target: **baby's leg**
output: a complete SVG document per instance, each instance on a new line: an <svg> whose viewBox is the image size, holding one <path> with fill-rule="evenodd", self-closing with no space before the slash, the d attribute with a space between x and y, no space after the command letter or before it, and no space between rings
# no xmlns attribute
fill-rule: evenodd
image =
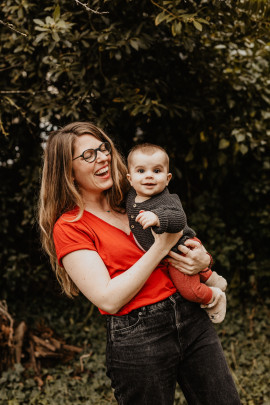
<svg viewBox="0 0 270 405"><path fill-rule="evenodd" d="M211 301L213 294L212 289L205 284L200 282L200 278L199 274L193 275L194 276L187 275L181 272L172 266L169 266L169 273L172 280L175 286L184 298L190 301L199 303L203 304L207 304Z"/></svg>

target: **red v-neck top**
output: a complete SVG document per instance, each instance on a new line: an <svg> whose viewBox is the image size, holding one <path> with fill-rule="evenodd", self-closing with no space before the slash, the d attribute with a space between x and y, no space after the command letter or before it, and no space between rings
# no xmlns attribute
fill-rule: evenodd
<svg viewBox="0 0 270 405"><path fill-rule="evenodd" d="M85 249L96 251L100 256L107 268L111 278L114 278L130 268L136 262L141 258L144 253L137 245L133 237L132 232L128 235L123 231L111 225L87 211L85 211L80 219L74 222L69 222L75 219L78 212L76 209L64 214L58 219L54 227L53 237L57 256L60 265L62 266L62 258L66 255L74 251ZM124 315L137 308L163 300L177 291L169 276L166 266L161 263L152 273L138 294L115 315ZM102 314L108 314L104 311L99 309Z"/></svg>

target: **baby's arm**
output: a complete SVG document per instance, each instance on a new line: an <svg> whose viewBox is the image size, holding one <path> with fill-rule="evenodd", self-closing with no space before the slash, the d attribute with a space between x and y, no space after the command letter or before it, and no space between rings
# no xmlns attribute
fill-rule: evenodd
<svg viewBox="0 0 270 405"><path fill-rule="evenodd" d="M158 202L160 204L151 210L151 211L157 215L159 219L160 225L153 228L154 232L159 233L167 232L171 233L175 233L183 230L187 223L187 219L180 200L179 196L175 194L171 194L168 196L166 196L166 200Z"/></svg>
<svg viewBox="0 0 270 405"><path fill-rule="evenodd" d="M144 229L148 228L150 226L160 226L160 224L158 216L154 213L150 211L140 211L140 212L136 218L136 221L140 223Z"/></svg>
<svg viewBox="0 0 270 405"><path fill-rule="evenodd" d="M151 211L140 211L139 215L136 217L136 221L140 223L144 229L148 228L149 226L153 227L154 232L159 234L164 232L175 233L183 230L186 224L186 216L179 198L176 194L171 194L166 197L166 203L161 201L158 207L154 207Z"/></svg>

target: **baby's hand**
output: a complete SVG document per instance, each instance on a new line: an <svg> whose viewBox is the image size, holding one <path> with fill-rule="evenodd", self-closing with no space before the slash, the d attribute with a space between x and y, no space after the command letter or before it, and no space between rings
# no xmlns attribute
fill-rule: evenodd
<svg viewBox="0 0 270 405"><path fill-rule="evenodd" d="M144 229L148 228L150 226L160 226L160 224L159 219L157 215L150 211L140 211L140 212L136 218L136 221L140 223Z"/></svg>

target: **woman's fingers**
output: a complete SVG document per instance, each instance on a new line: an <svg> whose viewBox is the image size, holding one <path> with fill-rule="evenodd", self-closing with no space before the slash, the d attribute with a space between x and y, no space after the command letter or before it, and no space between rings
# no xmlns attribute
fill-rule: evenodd
<svg viewBox="0 0 270 405"><path fill-rule="evenodd" d="M188 275L193 275L194 273L193 267L190 264L182 263L180 265L179 261L177 261L173 259L168 259L168 263L171 265L175 268L184 273Z"/></svg>
<svg viewBox="0 0 270 405"><path fill-rule="evenodd" d="M205 248L198 242L194 240L187 240L185 243L189 245L191 249L187 246L181 244L178 248L182 255L171 251L169 254L170 258L168 259L169 263L175 267L179 270L186 274L192 275L197 273L203 270L208 267L209 261L209 256L206 252Z"/></svg>
<svg viewBox="0 0 270 405"><path fill-rule="evenodd" d="M188 247L184 245L179 245L178 248L179 251L186 255L190 252L191 252L191 249Z"/></svg>
<svg viewBox="0 0 270 405"><path fill-rule="evenodd" d="M187 246L191 248L191 249L195 248L200 247L202 246L200 242L193 239L188 239L184 242L185 244L185 246Z"/></svg>
<svg viewBox="0 0 270 405"><path fill-rule="evenodd" d="M188 263L190 260L191 259L186 256L184 256L180 254L173 252L175 251L170 251L169 254L170 258L174 259L177 263Z"/></svg>
<svg viewBox="0 0 270 405"><path fill-rule="evenodd" d="M169 254L170 257L167 259L168 261L171 265L184 273L189 274L194 274L194 270L196 274L196 269L194 269L194 260L191 257L180 255L172 251L170 251Z"/></svg>

